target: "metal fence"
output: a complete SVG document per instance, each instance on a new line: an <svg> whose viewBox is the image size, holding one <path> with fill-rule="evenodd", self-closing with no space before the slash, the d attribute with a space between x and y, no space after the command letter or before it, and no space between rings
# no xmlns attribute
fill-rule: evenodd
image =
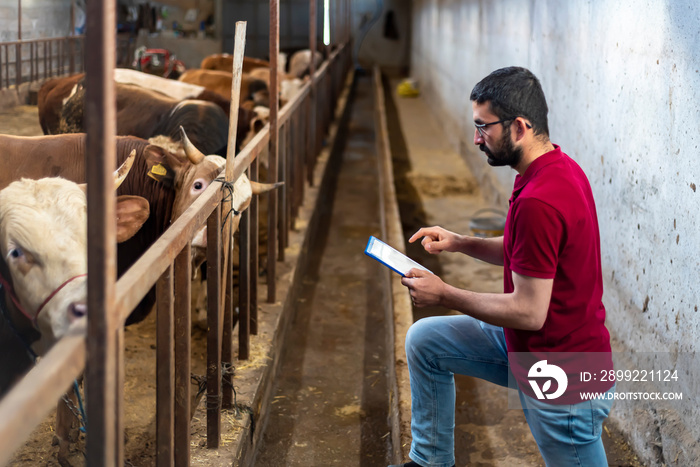
<svg viewBox="0 0 700 467"><path fill-rule="evenodd" d="M0 90L9 88L24 83L38 81L57 76L82 72L84 68L84 36L69 36L59 38L37 39L0 43Z"/></svg>
<svg viewBox="0 0 700 467"><path fill-rule="evenodd" d="M124 465L122 408L124 343L124 322L131 311L155 284L157 291L157 357L156 448L158 465L190 465L190 362L191 354L190 251L193 234L206 224L208 233L208 304L207 445L211 448L219 447L222 408L233 406L232 387L222 384L222 369L234 362L231 331L234 304L228 298L223 305L219 297L231 297L230 280L222 284L221 189L213 183L161 237L116 283L108 265L114 263L114 233L108 220L113 193L104 184L92 183L88 187L88 218L89 315L87 328L62 338L0 402L0 466L6 463L85 368L89 422L86 457L88 465ZM349 0L333 1L336 18L335 50L294 98L278 111L276 102L270 107L271 121L236 157L249 158L269 149L268 182L285 181L282 189L268 193L268 301L275 302L275 262L283 260L290 230L299 211L305 187L310 182L314 164L332 120L336 101L352 62L349 29ZM250 334L257 332L258 211L256 199L243 214L240 228L239 317L239 340L238 359L248 359ZM107 85L104 92L99 91L91 108L101 116L88 129L88 153L101 152L106 156L92 166L88 162L87 175L90 180L101 180L110 175L114 161L114 111L110 103L114 90ZM111 75L114 58L114 35L109 32L110 2L89 3L88 12L105 31L89 39L86 52L91 61L87 69L87 79L97 81ZM278 1L270 0L271 57L279 50ZM249 170L251 181L258 178L257 158ZM271 88L274 89L276 60L272 59ZM311 30L310 48L315 49L315 30ZM310 0L310 16L315 16L315 2ZM231 278L231 260L224 277Z"/></svg>

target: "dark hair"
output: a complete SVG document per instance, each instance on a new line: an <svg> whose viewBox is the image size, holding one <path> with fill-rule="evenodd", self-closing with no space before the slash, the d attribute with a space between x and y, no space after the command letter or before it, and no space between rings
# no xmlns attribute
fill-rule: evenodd
<svg viewBox="0 0 700 467"><path fill-rule="evenodd" d="M479 104L489 102L491 110L499 119L505 119L519 117L527 118L530 122L536 135L543 134L549 136L547 116L548 109L545 97L539 81L531 71L521 67L506 67L494 71L475 85L470 95L470 100L475 101Z"/></svg>

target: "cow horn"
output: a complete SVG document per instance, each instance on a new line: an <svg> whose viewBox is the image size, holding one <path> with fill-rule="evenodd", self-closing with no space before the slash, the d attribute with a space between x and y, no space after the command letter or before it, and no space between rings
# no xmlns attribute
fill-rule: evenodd
<svg viewBox="0 0 700 467"><path fill-rule="evenodd" d="M134 148L129 155L118 169L114 173L114 180L115 184L114 186L115 190L118 189L128 174L135 160L136 152Z"/></svg>
<svg viewBox="0 0 700 467"><path fill-rule="evenodd" d="M123 182L128 174L134 163L136 154L136 150L134 148L118 169L113 172L114 182L114 189L117 190ZM79 188L85 193L87 194L87 183L81 183L83 184L78 184Z"/></svg>
<svg viewBox="0 0 700 467"><path fill-rule="evenodd" d="M283 182L269 183L262 183L254 181L250 181L252 192L253 194L257 195L268 192L285 184Z"/></svg>
<svg viewBox="0 0 700 467"><path fill-rule="evenodd" d="M190 141L186 134L184 128L180 125L181 138L184 148L184 150L189 160L194 164L199 164L206 156L194 146Z"/></svg>

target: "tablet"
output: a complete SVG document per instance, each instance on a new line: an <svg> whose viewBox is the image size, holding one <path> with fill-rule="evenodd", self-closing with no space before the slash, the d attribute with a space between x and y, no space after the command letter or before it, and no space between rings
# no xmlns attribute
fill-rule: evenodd
<svg viewBox="0 0 700 467"><path fill-rule="evenodd" d="M386 266L403 276L412 268L417 268L432 273L431 271L377 238L371 235L365 250L365 254L375 259Z"/></svg>

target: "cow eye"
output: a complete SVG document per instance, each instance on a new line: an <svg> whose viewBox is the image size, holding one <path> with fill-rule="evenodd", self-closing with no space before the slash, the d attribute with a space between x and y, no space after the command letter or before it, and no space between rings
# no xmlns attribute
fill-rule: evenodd
<svg viewBox="0 0 700 467"><path fill-rule="evenodd" d="M20 258L24 254L22 250L19 248L14 248L10 250L8 256L14 259Z"/></svg>
<svg viewBox="0 0 700 467"><path fill-rule="evenodd" d="M198 179L193 182L191 192L194 193L199 193L205 189L207 188L208 184L206 180L200 179Z"/></svg>

